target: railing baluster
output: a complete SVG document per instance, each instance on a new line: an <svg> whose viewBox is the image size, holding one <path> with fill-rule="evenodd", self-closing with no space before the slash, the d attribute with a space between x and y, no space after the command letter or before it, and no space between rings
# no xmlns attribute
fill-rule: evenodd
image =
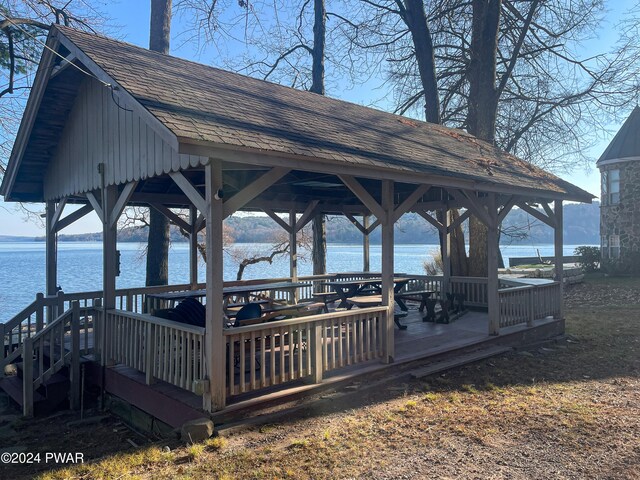
<svg viewBox="0 0 640 480"><path fill-rule="evenodd" d="M295 379L294 370L294 334L293 327L289 325L288 332L288 341L289 363L289 370L288 381Z"/></svg>
<svg viewBox="0 0 640 480"><path fill-rule="evenodd" d="M239 369L240 393L244 393L246 390L245 380L246 362L246 355L245 334L241 332L239 340L239 358L240 362Z"/></svg>

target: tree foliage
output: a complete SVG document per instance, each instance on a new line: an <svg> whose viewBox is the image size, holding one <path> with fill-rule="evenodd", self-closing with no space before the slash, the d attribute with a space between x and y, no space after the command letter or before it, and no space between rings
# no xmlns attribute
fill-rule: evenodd
<svg viewBox="0 0 640 480"><path fill-rule="evenodd" d="M4 174L4 169L11 150L22 112L32 84L49 27L53 23L66 25L85 30L94 31L101 30L105 24L105 17L99 7L99 2L88 0L68 0L64 1L46 0L0 0L0 176Z"/></svg>
<svg viewBox="0 0 640 480"><path fill-rule="evenodd" d="M584 48L585 42L593 41L602 24L606 3L602 0L505 0L500 3L497 43L495 92L497 103L495 142L499 147L537 165L556 170L569 169L586 161L588 149L600 139L595 132L604 132L612 117L626 113L630 101L637 97L638 85L631 61L638 57L637 22L626 23L626 35L615 48L607 52ZM387 83L393 94L393 106L396 112L420 117L424 115L424 90L409 27L403 19L402 2L393 0L367 1L362 2L345 27L348 40L379 62L386 60ZM470 126L469 106L472 84L477 75L472 60L473 2L462 0L425 2L427 22L432 35L442 124L467 130Z"/></svg>

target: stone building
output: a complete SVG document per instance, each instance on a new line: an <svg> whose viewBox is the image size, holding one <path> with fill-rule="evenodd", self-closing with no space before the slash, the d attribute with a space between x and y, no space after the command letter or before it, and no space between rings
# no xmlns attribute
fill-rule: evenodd
<svg viewBox="0 0 640 480"><path fill-rule="evenodd" d="M596 163L601 173L601 213L600 224L602 264L607 271L623 273L640 273L640 107L636 106L614 138Z"/></svg>

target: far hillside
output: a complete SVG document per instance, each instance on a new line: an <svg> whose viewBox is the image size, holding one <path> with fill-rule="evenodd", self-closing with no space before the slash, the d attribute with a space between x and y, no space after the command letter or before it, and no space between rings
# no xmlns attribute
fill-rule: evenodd
<svg viewBox="0 0 640 480"><path fill-rule="evenodd" d="M600 203L590 204L565 204L564 209L564 243L574 245L599 244L599 211ZM518 208L512 210L503 223L502 228L503 232L501 244L544 244L553 243L553 230ZM282 234L282 230L273 220L266 216L248 215L234 215L226 220L227 231L236 243L269 243ZM397 244L433 244L438 243L437 231L416 213L405 214L397 223L395 233ZM343 216L329 216L327 222L327 242L349 244L362 242L362 234ZM125 228L118 233L118 240L122 242L145 242L147 237L146 228ZM59 241L101 241L101 232L76 235L59 235ZM171 234L172 242L186 241L176 227L172 227ZM371 243L380 243L380 228L371 234ZM0 237L0 241L25 241L24 237L6 237ZM34 239L43 241L43 237Z"/></svg>

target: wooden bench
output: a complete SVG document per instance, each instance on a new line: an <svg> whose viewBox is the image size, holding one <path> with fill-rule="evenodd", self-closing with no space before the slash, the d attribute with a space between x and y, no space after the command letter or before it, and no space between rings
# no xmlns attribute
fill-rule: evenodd
<svg viewBox="0 0 640 480"><path fill-rule="evenodd" d="M226 305L225 304L225 308L230 309L241 308L247 304L244 302L238 302L236 303L230 303ZM271 300L263 299L259 299L261 300L256 300L251 302L251 303L255 303L263 305L264 304L268 304L272 303Z"/></svg>
<svg viewBox="0 0 640 480"><path fill-rule="evenodd" d="M317 292L313 293L313 299L323 303L323 309L327 314L329 311L328 304L332 303L340 299L340 296L334 291L329 291L327 292Z"/></svg>
<svg viewBox="0 0 640 480"><path fill-rule="evenodd" d="M427 300L430 299L431 295L438 292L431 290L417 290L413 291L409 291L401 292L394 295L397 300L411 300L420 302L419 311L423 311L425 309Z"/></svg>
<svg viewBox="0 0 640 480"><path fill-rule="evenodd" d="M450 319L449 314L449 308L448 301L432 299L427 299L425 303L426 309L427 310L426 314L423 318L423 322L449 323ZM440 311L436 312L435 308L439 303L440 307Z"/></svg>

